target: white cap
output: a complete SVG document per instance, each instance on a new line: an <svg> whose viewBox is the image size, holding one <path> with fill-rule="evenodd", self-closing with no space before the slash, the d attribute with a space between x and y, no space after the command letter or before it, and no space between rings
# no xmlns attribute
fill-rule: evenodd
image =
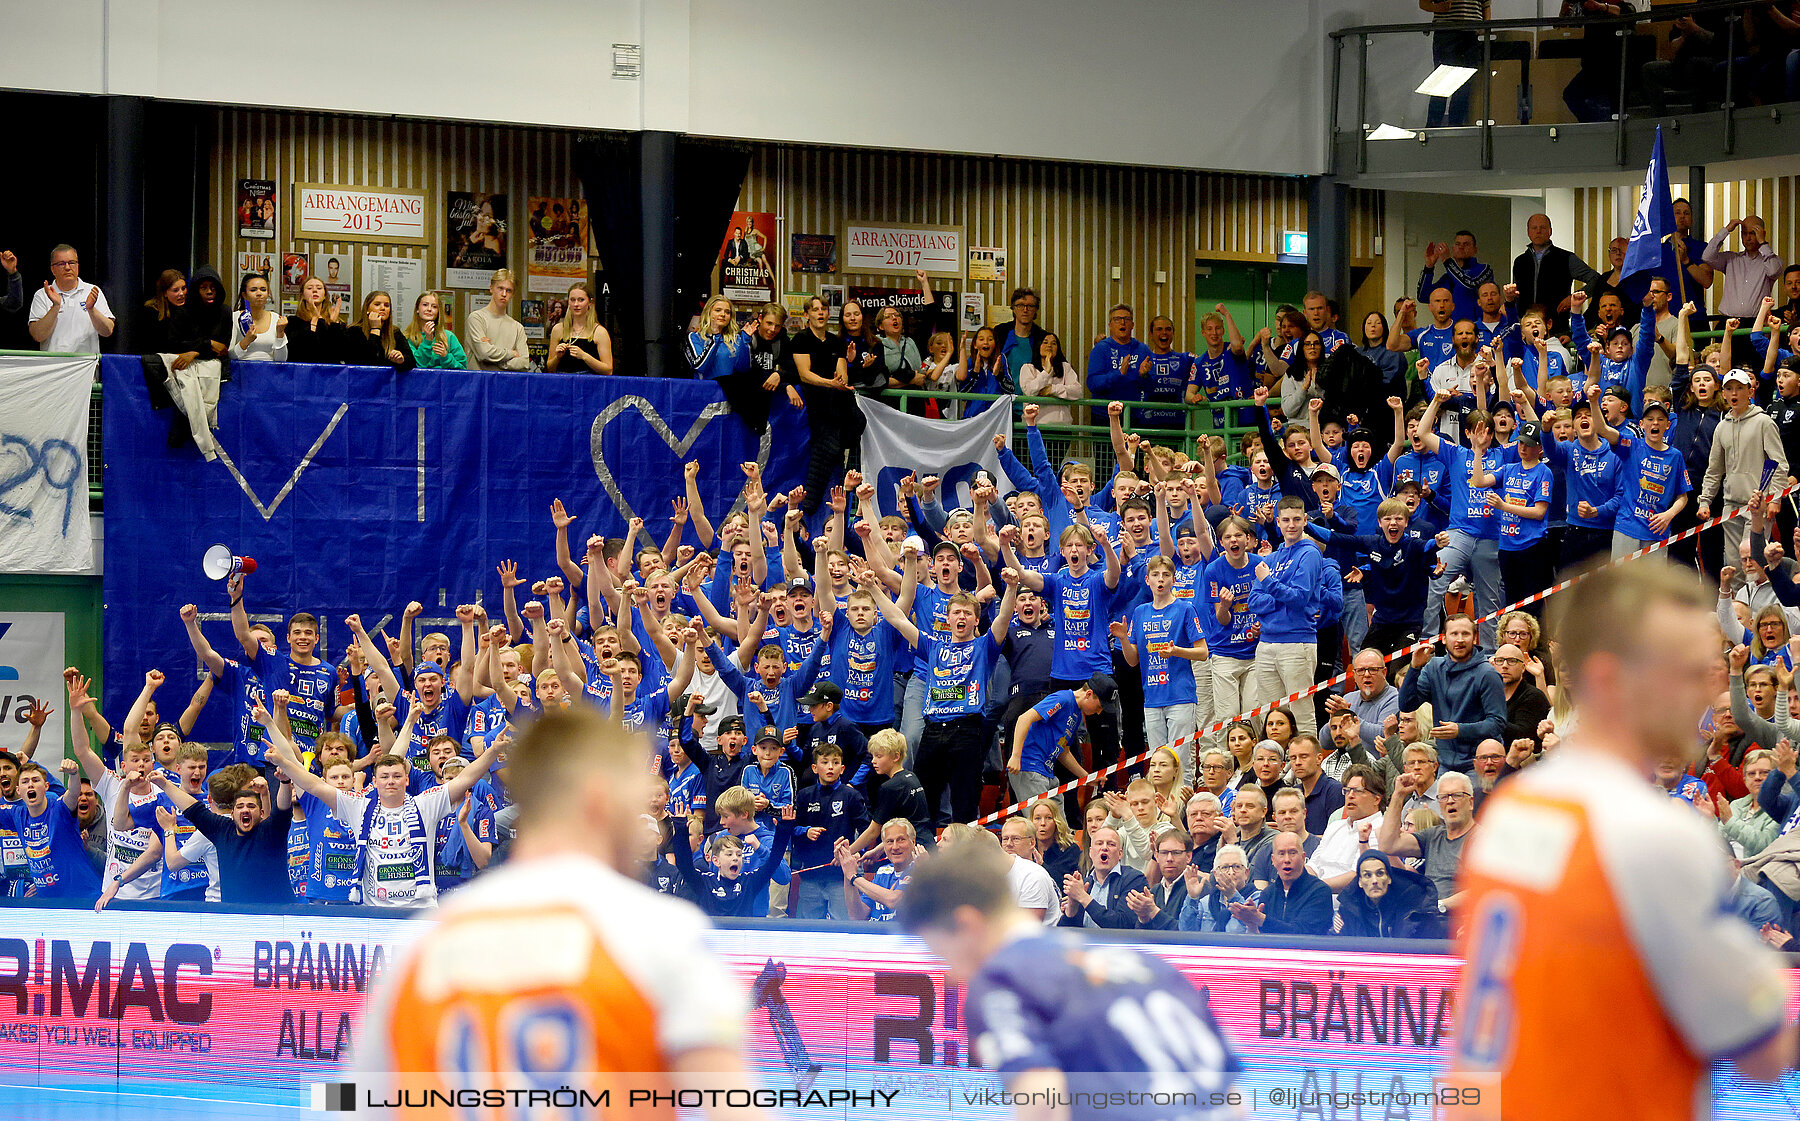
<svg viewBox="0 0 1800 1121"><path fill-rule="evenodd" d="M1753 380L1748 370L1734 368L1723 375L1721 380L1722 384L1739 384L1749 387L1753 387Z"/></svg>
<svg viewBox="0 0 1800 1121"><path fill-rule="evenodd" d="M921 537L915 534L905 536L902 542L902 550L909 548L920 554L925 554L924 544Z"/></svg>

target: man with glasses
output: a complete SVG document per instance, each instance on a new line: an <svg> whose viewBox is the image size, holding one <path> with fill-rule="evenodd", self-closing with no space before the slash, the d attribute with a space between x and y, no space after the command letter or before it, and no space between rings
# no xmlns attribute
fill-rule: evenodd
<svg viewBox="0 0 1800 1121"><path fill-rule="evenodd" d="M1187 899L1182 903L1178 923L1179 930L1241 934L1250 932L1238 913L1247 913L1258 905L1261 895L1250 882L1248 862L1242 849L1236 843L1221 846L1215 859L1210 885L1208 875L1192 865L1184 877Z"/></svg>
<svg viewBox="0 0 1800 1121"><path fill-rule="evenodd" d="M1380 822L1378 816L1387 792L1387 785L1380 770L1365 764L1354 764L1347 770L1343 782L1344 805L1340 816L1336 817L1326 829L1309 859L1308 868L1335 892L1343 891L1357 879L1356 865L1362 853L1373 847Z"/></svg>
<svg viewBox="0 0 1800 1121"><path fill-rule="evenodd" d="M1765 223L1758 215L1749 215L1733 220L1716 233L1703 251L1703 262L1724 274L1722 291L1717 306L1718 316L1752 319L1760 312L1763 297L1771 294L1772 288L1784 271L1785 263L1768 243ZM1724 242L1734 229L1739 233L1742 252L1724 250Z"/></svg>
<svg viewBox="0 0 1800 1121"><path fill-rule="evenodd" d="M1404 771L1395 786L1379 828L1378 847L1391 857L1404 858L1424 857L1423 874L1437 886L1440 910L1448 912L1461 900L1455 886L1465 843L1475 827L1473 786L1467 775L1452 771L1443 775L1439 782L1438 802L1444 823L1413 833L1404 832L1407 799L1419 789L1417 775Z"/></svg>
<svg viewBox="0 0 1800 1121"><path fill-rule="evenodd" d="M1327 712L1333 716L1342 712L1350 712L1356 716L1360 724L1360 736L1366 747L1374 748L1382 737L1385 723L1396 717L1399 710L1399 690L1387 679L1385 658L1381 652L1372 648L1364 648L1355 655L1351 663L1351 676L1356 689L1341 696L1334 694L1326 698Z"/></svg>
<svg viewBox="0 0 1800 1121"><path fill-rule="evenodd" d="M993 328L1000 350L1010 368L1013 386L1020 384L1020 372L1025 365L1038 363L1041 344L1049 332L1037 323L1042 298L1034 288L1018 287L1011 293L1010 304L1014 317L1012 321Z"/></svg>
<svg viewBox="0 0 1800 1121"><path fill-rule="evenodd" d="M1108 335L1095 345L1088 356L1086 383L1088 392L1094 397L1125 401L1143 401L1152 365L1152 352L1146 344L1134 337L1135 316L1131 306L1120 303L1108 310Z"/></svg>
<svg viewBox="0 0 1800 1121"><path fill-rule="evenodd" d="M1177 930L1179 913L1187 897L1184 881L1186 871L1191 862L1193 842L1188 835L1178 830L1170 830L1157 839L1152 867L1158 871L1159 881L1155 887L1148 887L1131 892L1126 899L1127 905L1137 918L1139 929L1160 930Z"/></svg>
<svg viewBox="0 0 1800 1121"><path fill-rule="evenodd" d="M1526 660L1522 650L1510 642L1500 646L1490 661L1501 676L1506 702L1505 734L1501 742L1511 745L1520 739L1528 739L1538 745L1538 729L1541 722L1548 718L1551 706L1547 695L1532 682L1526 672Z"/></svg>
<svg viewBox="0 0 1800 1121"><path fill-rule="evenodd" d="M59 244L50 252L51 277L33 297L27 330L43 351L53 353L98 354L100 339L113 335L115 321L105 297L99 287L80 279L78 252L69 244Z"/></svg>

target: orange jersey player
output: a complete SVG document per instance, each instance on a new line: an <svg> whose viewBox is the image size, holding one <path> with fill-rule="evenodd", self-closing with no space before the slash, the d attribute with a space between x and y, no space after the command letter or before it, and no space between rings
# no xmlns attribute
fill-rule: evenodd
<svg viewBox="0 0 1800 1121"><path fill-rule="evenodd" d="M612 1112L674 1117L671 1090L748 1087L739 1045L748 1006L743 989L702 944L708 922L692 905L656 893L617 870L632 854L648 797L648 741L593 713L552 713L536 721L513 749L507 783L521 811L512 860L450 897L429 929L402 953L368 1006L359 1038L358 1104L448 1100L422 1093L513 1088L575 1091L591 1104L607 1093ZM402 1117L512 1116L509 1111L435 1107L392 1111ZM578 1108L555 1116L609 1116L605 1108ZM758 1116L753 1110L730 1110L734 1119Z"/></svg>
<svg viewBox="0 0 1800 1121"><path fill-rule="evenodd" d="M1456 1118L1588 1119L1602 1117L1671 1121L1709 1116L1709 1062L1729 1058L1750 1078L1776 1080L1796 1059L1796 1033L1786 1014L1786 988L1776 957L1727 904L1733 878L1713 823L1647 781L1653 765L1669 758L1693 762L1692 714L1705 709L1717 639L1693 576L1655 559L1601 570L1552 601L1560 660L1581 715L1580 730L1568 744L1499 788L1488 801L1462 864L1464 969L1458 999L1457 1051L1447 1086L1461 1083Z"/></svg>

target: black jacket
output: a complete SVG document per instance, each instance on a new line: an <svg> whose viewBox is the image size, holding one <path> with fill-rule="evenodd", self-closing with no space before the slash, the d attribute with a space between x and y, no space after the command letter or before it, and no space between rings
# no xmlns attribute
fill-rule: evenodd
<svg viewBox="0 0 1800 1121"><path fill-rule="evenodd" d="M1135 924L1138 929L1159 930L1176 930L1180 911L1187 899L1186 887L1182 881L1178 880L1172 884L1165 883L1149 890L1160 910L1148 921L1138 920Z"/></svg>
<svg viewBox="0 0 1800 1121"><path fill-rule="evenodd" d="M1326 935L1330 933L1333 919L1332 892L1319 877L1305 870L1289 890L1277 876L1260 895L1265 917L1259 932L1265 934L1289 934Z"/></svg>
<svg viewBox="0 0 1800 1121"><path fill-rule="evenodd" d="M1391 887L1378 902L1370 899L1355 881L1339 898L1339 908L1343 921L1342 935L1354 937L1442 938L1447 936L1446 917L1439 912L1436 886L1432 881L1400 864L1390 864Z"/></svg>
<svg viewBox="0 0 1800 1121"><path fill-rule="evenodd" d="M1132 891L1146 889L1147 883L1145 875L1129 865L1121 864L1113 870L1116 875L1111 884L1108 901L1104 906L1091 899L1084 909L1085 916L1091 917L1099 927L1114 929L1134 929L1138 927L1137 917L1125 903L1126 896ZM1072 918L1065 914L1058 925L1085 926L1083 914ZM1091 871L1084 879L1089 890L1093 891L1094 875Z"/></svg>

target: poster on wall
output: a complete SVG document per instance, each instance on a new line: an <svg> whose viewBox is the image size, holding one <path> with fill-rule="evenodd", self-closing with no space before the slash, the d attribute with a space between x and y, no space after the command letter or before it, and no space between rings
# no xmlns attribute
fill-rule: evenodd
<svg viewBox="0 0 1800 1121"><path fill-rule="evenodd" d="M297 310L303 284L310 274L308 258L304 253L290 252L283 254L281 260L280 295L282 315L292 315Z"/></svg>
<svg viewBox="0 0 1800 1121"><path fill-rule="evenodd" d="M552 292L564 295L573 283L586 279L587 270L585 249L588 238L588 216L585 200L579 199L533 196L528 199L527 292Z"/></svg>
<svg viewBox="0 0 1800 1121"><path fill-rule="evenodd" d="M829 322L834 325L839 323L841 312L847 300L847 289L845 285L837 284L820 284L818 294L826 301L829 311Z"/></svg>
<svg viewBox="0 0 1800 1121"><path fill-rule="evenodd" d="M828 234L808 234L794 233L791 238L791 266L794 272L819 273L834 273L837 267L836 236Z"/></svg>
<svg viewBox="0 0 1800 1121"><path fill-rule="evenodd" d="M777 299L775 269L768 256L768 249L775 231L775 216L767 212L733 212L719 258L721 293L735 302L767 303Z"/></svg>
<svg viewBox="0 0 1800 1121"><path fill-rule="evenodd" d="M0 749L18 754L31 727L29 717L35 701L42 700L56 710L68 707L57 702L62 684L60 667L68 664L64 647L64 615L60 612L7 611L0 611ZM63 716L57 716L42 733L57 755L61 754Z"/></svg>
<svg viewBox="0 0 1800 1121"><path fill-rule="evenodd" d="M242 179L238 181L237 196L238 237L253 240L273 240L276 235L276 185L274 181L255 179Z"/></svg>
<svg viewBox="0 0 1800 1121"><path fill-rule="evenodd" d="M966 265L962 227L905 223L846 223L840 241L843 258L841 267L846 273L914 275L919 269L932 277L962 279Z"/></svg>
<svg viewBox="0 0 1800 1121"><path fill-rule="evenodd" d="M234 287L230 295L234 308L238 303L236 297L241 288L244 277L250 274L260 274L267 278L275 279L277 255L262 251L243 251L236 254L235 263Z"/></svg>
<svg viewBox="0 0 1800 1121"><path fill-rule="evenodd" d="M533 297L521 300L520 322L527 340L545 340L547 336L545 299Z"/></svg>
<svg viewBox="0 0 1800 1121"><path fill-rule="evenodd" d="M351 315L354 295L352 281L355 259L353 251L321 252L312 254L312 275L320 277L326 286L327 292L336 302L340 321L347 321Z"/></svg>
<svg viewBox="0 0 1800 1121"><path fill-rule="evenodd" d="M453 191L447 193L445 283L448 287L487 289L494 271L505 266L507 259L507 195Z"/></svg>
<svg viewBox="0 0 1800 1121"><path fill-rule="evenodd" d="M782 303L788 314L783 328L790 334L794 334L805 328L804 312L806 303L813 297L811 292L783 292Z"/></svg>
<svg viewBox="0 0 1800 1121"><path fill-rule="evenodd" d="M980 292L963 292L961 299L961 309L960 328L963 332L972 334L984 326L984 315L986 310L985 299Z"/></svg>
<svg viewBox="0 0 1800 1121"><path fill-rule="evenodd" d="M411 323L416 300L425 289L426 279L425 263L423 259L369 254L364 254L361 261L361 287L364 295L380 289L389 294L393 310L393 319L396 326L404 328Z"/></svg>
<svg viewBox="0 0 1800 1121"><path fill-rule="evenodd" d="M1004 283L1007 279L1007 249L992 247L970 247L969 252L967 279L971 281L991 281Z"/></svg>

